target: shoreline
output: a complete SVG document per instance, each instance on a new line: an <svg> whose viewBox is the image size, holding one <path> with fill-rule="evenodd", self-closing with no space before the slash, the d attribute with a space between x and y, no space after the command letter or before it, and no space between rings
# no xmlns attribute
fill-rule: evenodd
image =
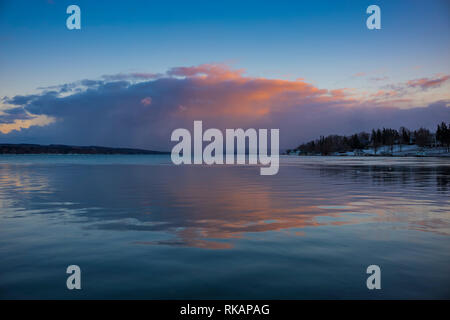
<svg viewBox="0 0 450 320"><path fill-rule="evenodd" d="M321 153L301 152L298 150L292 151L286 150L285 155L306 156L318 156L353 157L445 157L450 157L450 150L443 146L433 147L421 147L414 145L395 145L391 147L383 147L375 149L374 148L356 149L349 151L338 151L325 154Z"/></svg>
<svg viewBox="0 0 450 320"><path fill-rule="evenodd" d="M140 149L134 148L111 147L95 146L84 146L62 145L50 144L52 145L28 144L0 144L0 154L56 154L63 155L74 154L82 154L84 155L89 154L93 155L97 154L112 155L136 155L140 154L151 155L169 154L171 152Z"/></svg>
<svg viewBox="0 0 450 320"><path fill-rule="evenodd" d="M400 158L429 158L434 157L445 158L450 157L450 154L440 155L306 155L286 154L282 154L283 156L302 157L332 157L353 158L377 158L381 157Z"/></svg>

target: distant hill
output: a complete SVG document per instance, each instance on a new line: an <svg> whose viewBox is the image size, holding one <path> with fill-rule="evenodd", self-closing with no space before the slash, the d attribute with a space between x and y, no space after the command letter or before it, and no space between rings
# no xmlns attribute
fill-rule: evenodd
<svg viewBox="0 0 450 320"><path fill-rule="evenodd" d="M0 154L169 154L169 152L127 148L114 148L95 146L79 146L57 145L18 144L0 144Z"/></svg>

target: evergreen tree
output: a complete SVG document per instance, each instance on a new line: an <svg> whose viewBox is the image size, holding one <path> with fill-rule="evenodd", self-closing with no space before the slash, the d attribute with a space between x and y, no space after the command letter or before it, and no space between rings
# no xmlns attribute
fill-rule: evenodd
<svg viewBox="0 0 450 320"><path fill-rule="evenodd" d="M374 150L375 155L376 154L378 149L381 138L381 133L379 128L376 132L373 128L372 132L371 139L372 146Z"/></svg>
<svg viewBox="0 0 450 320"><path fill-rule="evenodd" d="M439 141L442 146L446 146L448 151L450 144L450 123L448 127L447 126L445 122L443 122L439 125L438 125L436 133L436 140Z"/></svg>
<svg viewBox="0 0 450 320"><path fill-rule="evenodd" d="M400 130L400 151L401 149L402 144L410 145L410 139L411 135L410 131L406 128L405 127L401 127Z"/></svg>
<svg viewBox="0 0 450 320"><path fill-rule="evenodd" d="M418 129L420 130L414 131L414 133L417 146L418 145L423 148L424 147L430 144L431 140L431 134L428 129L423 128Z"/></svg>

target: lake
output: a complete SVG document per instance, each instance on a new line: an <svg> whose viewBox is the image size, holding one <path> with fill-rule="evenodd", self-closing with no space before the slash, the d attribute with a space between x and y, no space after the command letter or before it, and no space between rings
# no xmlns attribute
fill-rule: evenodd
<svg viewBox="0 0 450 320"><path fill-rule="evenodd" d="M5 299L83 299L88 298L197 299L450 299L450 158L399 158L311 157L281 156L279 174L272 176L260 176L258 166L210 166L204 165L174 166L167 155L0 155L0 298ZM74 264L81 267L82 290L68 290L66 268ZM377 264L381 269L381 290L368 290L366 267Z"/></svg>

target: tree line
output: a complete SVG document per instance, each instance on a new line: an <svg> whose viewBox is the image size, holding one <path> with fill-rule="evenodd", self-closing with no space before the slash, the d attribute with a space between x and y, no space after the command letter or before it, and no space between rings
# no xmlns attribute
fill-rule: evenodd
<svg viewBox="0 0 450 320"><path fill-rule="evenodd" d="M322 136L318 139L310 141L301 145L294 149L290 149L286 151L287 153L298 152L301 154L318 154L327 155L338 152L345 152L372 148L375 154L383 147L388 147L392 153L396 144L401 151L402 146L407 145L417 145L420 147L446 147L448 152L450 147L450 122L448 125L444 122L438 125L435 133L430 132L427 128L422 128L412 131L402 126L399 130L389 128L373 129L371 133L362 132L348 136L334 135Z"/></svg>

